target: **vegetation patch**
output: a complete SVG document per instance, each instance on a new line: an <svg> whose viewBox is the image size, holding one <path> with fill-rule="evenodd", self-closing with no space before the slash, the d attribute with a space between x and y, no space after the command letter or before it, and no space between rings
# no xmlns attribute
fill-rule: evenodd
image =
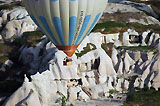
<svg viewBox="0 0 160 106"><path fill-rule="evenodd" d="M27 38L27 43L31 44L31 46L36 46L36 44L38 44L41 40L41 38L44 34L40 31L33 31L29 32L26 32L22 35Z"/></svg>
<svg viewBox="0 0 160 106"><path fill-rule="evenodd" d="M25 5L21 2L15 2L8 4L0 5L0 11L3 10L10 10L17 7L18 6L23 6Z"/></svg>
<svg viewBox="0 0 160 106"><path fill-rule="evenodd" d="M115 33L120 31L123 32L124 31L123 27L124 28L127 26L125 24L121 22L111 21L107 21L103 23L98 23L94 28L92 31L92 32L104 29L103 33L104 32L111 33ZM115 29L116 29L116 30L115 31Z"/></svg>
<svg viewBox="0 0 160 106"><path fill-rule="evenodd" d="M89 52L96 49L96 46L95 45L91 43L87 43L87 46L83 48L83 50L81 52L77 53L75 53L77 57L80 57Z"/></svg>
<svg viewBox="0 0 160 106"><path fill-rule="evenodd" d="M158 50L152 47L148 46L120 46L116 49L121 49L135 51L143 51L147 52L148 51L153 52L157 52Z"/></svg>
<svg viewBox="0 0 160 106"><path fill-rule="evenodd" d="M157 91L153 89L144 88L142 89L138 89L136 92L127 94L127 99L126 104L125 102L123 106L160 106L160 91Z"/></svg>
<svg viewBox="0 0 160 106"><path fill-rule="evenodd" d="M22 37L15 38L15 39L13 43L16 43L14 44L19 45L28 44L32 46L36 46L36 44L38 44L41 40L42 35L43 37L43 33L40 31L30 31L28 32L24 32Z"/></svg>
<svg viewBox="0 0 160 106"><path fill-rule="evenodd" d="M3 56L6 54L11 52L13 48L10 46L6 44L0 44L0 63L2 63L3 64L6 60L10 59L6 56Z"/></svg>
<svg viewBox="0 0 160 106"><path fill-rule="evenodd" d="M109 89L109 94L115 94L119 92L115 89L111 89L110 91Z"/></svg>
<svg viewBox="0 0 160 106"><path fill-rule="evenodd" d="M41 31L27 31L29 32L25 32L24 31L23 36L34 36L38 37L41 36L42 38L43 34Z"/></svg>
<svg viewBox="0 0 160 106"><path fill-rule="evenodd" d="M61 106L66 106L66 97L64 96L63 95L62 100Z"/></svg>
<svg viewBox="0 0 160 106"><path fill-rule="evenodd" d="M6 56L0 56L0 63L6 63L4 62L8 60L8 57ZM1 67L1 66L0 65L0 67Z"/></svg>
<svg viewBox="0 0 160 106"><path fill-rule="evenodd" d="M154 24L148 25L144 25L136 22L130 23L125 23L118 21L107 21L103 23L98 23L94 28L92 31L93 32L100 32L106 34L111 33L115 33L119 32L123 33L124 32L128 30L126 29L133 29L137 31L138 32L143 32L147 30L152 30L157 33L160 33L160 26L158 25L152 25Z"/></svg>
<svg viewBox="0 0 160 106"><path fill-rule="evenodd" d="M0 54L7 53L5 52L9 52L13 49L8 45L4 44L0 44Z"/></svg>
<svg viewBox="0 0 160 106"><path fill-rule="evenodd" d="M13 43L17 45L22 45L26 43L27 42L25 38L21 37L17 37L17 39L16 37Z"/></svg>
<svg viewBox="0 0 160 106"><path fill-rule="evenodd" d="M136 23L129 23L127 24L128 28L130 28L134 29L139 32L142 32L147 30L150 29L154 30L156 32L160 32L160 26L158 25L144 25L134 22Z"/></svg>

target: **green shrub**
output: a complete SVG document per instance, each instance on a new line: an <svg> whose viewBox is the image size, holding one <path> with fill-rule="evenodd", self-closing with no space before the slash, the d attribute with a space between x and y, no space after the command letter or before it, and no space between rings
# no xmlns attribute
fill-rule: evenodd
<svg viewBox="0 0 160 106"><path fill-rule="evenodd" d="M70 106L74 106L71 102Z"/></svg>
<svg viewBox="0 0 160 106"><path fill-rule="evenodd" d="M107 33L112 33L123 32L127 30L128 28L133 29L139 32L141 32L145 31L149 29L150 30L154 30L156 32L160 32L160 28L159 25L145 25L138 23L135 22L131 23L126 23L115 21L107 21L103 23L99 23L93 28L92 32L96 31L97 30L106 29L102 32Z"/></svg>
<svg viewBox="0 0 160 106"><path fill-rule="evenodd" d="M26 39L22 37L18 37L12 42L18 45L22 45L26 43Z"/></svg>
<svg viewBox="0 0 160 106"><path fill-rule="evenodd" d="M66 97L64 95L62 98L62 102L61 106L66 106Z"/></svg>
<svg viewBox="0 0 160 106"><path fill-rule="evenodd" d="M158 50L154 48L149 46L119 46L117 49L131 50L134 51L155 51Z"/></svg>
<svg viewBox="0 0 160 106"><path fill-rule="evenodd" d="M111 89L110 91L109 89L109 94L115 94L119 92L115 89Z"/></svg>
<svg viewBox="0 0 160 106"><path fill-rule="evenodd" d="M0 63L3 63L8 60L8 57L6 56L0 56Z"/></svg>
<svg viewBox="0 0 160 106"><path fill-rule="evenodd" d="M25 32L24 31L23 36L38 36L42 37L43 35L44 34L40 31L27 31L29 32Z"/></svg>
<svg viewBox="0 0 160 106"><path fill-rule="evenodd" d="M130 28L136 29L135 30L140 32L145 31L149 29L151 29L155 31L158 31L159 33L160 29L159 25L145 25L138 23L134 22L136 23L129 23L126 25Z"/></svg>
<svg viewBox="0 0 160 106"><path fill-rule="evenodd" d="M41 40L41 38L44 34L40 31L30 31L28 32L24 32L23 34L23 38L24 36L27 40L27 43L30 44L32 45L30 46L36 46L36 44L38 44Z"/></svg>
<svg viewBox="0 0 160 106"><path fill-rule="evenodd" d="M96 49L96 46L94 44L90 43L88 43L86 47L84 47L82 51L79 53L75 53L77 57L80 57L89 52ZM94 47L91 49L90 46Z"/></svg>
<svg viewBox="0 0 160 106"><path fill-rule="evenodd" d="M154 89L144 88L142 89L137 89L138 91L136 92L127 94L127 100L125 104L122 106L136 106L134 105L141 106L159 106L160 104L160 100L159 102L160 98L160 91L155 91Z"/></svg>
<svg viewBox="0 0 160 106"><path fill-rule="evenodd" d="M104 32L109 32L112 28L119 27L126 27L126 25L125 24L121 22L112 21L108 21L103 23L98 23L94 28L92 31L93 32L98 29L102 29L105 28Z"/></svg>

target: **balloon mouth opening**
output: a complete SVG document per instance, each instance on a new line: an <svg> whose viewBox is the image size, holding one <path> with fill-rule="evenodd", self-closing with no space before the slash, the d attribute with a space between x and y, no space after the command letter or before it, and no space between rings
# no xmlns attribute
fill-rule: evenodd
<svg viewBox="0 0 160 106"><path fill-rule="evenodd" d="M72 57L79 45L78 43L78 45L64 46L56 46L58 49L63 51L68 57Z"/></svg>

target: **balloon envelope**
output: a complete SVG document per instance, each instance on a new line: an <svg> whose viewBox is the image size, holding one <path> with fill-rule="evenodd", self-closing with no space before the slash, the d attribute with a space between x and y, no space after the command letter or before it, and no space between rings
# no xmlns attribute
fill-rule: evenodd
<svg viewBox="0 0 160 106"><path fill-rule="evenodd" d="M51 41L55 44L58 49L62 50L70 57L72 56L76 49L83 40L87 35L93 28L100 18L106 6L108 0L23 0L26 8L31 17L41 30L44 33L48 36Z"/></svg>

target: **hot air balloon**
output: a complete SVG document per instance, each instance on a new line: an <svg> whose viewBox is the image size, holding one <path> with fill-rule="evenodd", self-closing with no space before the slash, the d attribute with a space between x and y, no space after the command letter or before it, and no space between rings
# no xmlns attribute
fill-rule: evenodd
<svg viewBox="0 0 160 106"><path fill-rule="evenodd" d="M65 52L67 56L71 57L74 53L77 48L90 31L91 31L98 21L103 13L104 10L106 6L108 0L23 0L24 3L27 10L33 21L34 21L44 34L46 34L48 37L58 49L63 51Z"/></svg>

